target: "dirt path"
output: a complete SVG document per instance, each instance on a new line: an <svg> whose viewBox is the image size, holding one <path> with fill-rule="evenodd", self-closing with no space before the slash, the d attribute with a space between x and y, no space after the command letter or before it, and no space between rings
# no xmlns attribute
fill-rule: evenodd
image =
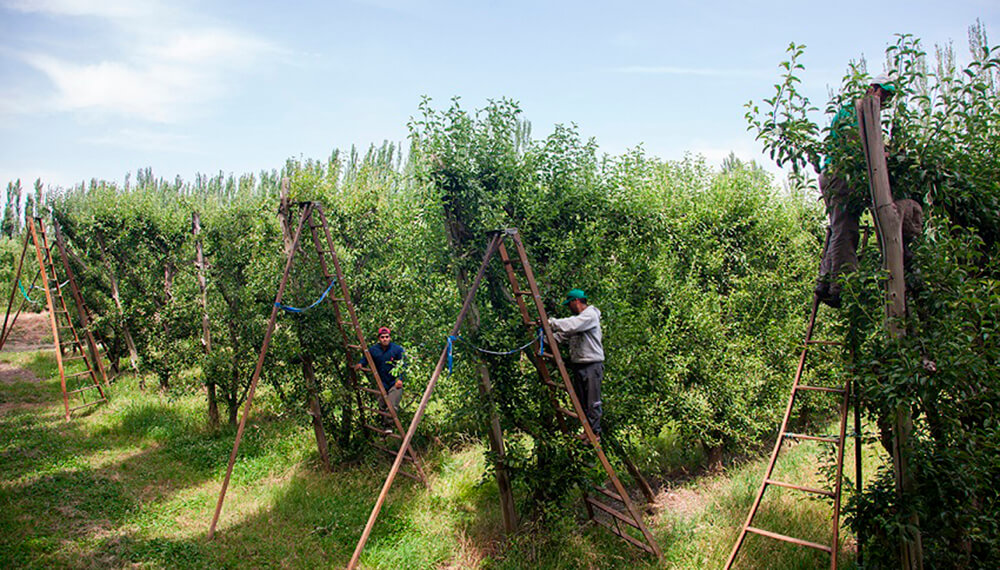
<svg viewBox="0 0 1000 570"><path fill-rule="evenodd" d="M19 352L52 348L52 335L48 312L36 313L22 312L18 317L10 334L3 348L3 352Z"/></svg>

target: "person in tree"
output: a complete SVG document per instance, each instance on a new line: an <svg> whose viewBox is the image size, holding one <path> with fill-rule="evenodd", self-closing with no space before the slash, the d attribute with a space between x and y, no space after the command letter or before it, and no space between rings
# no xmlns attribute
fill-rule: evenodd
<svg viewBox="0 0 1000 570"><path fill-rule="evenodd" d="M404 351L402 347L391 340L391 330L384 326L378 329L378 343L370 346L369 351L374 362L380 379L387 394L387 398L394 410L398 412L402 394L403 386L402 375L399 371L404 363ZM359 369L366 362L363 355L361 361L355 365L355 369ZM392 422L387 418L383 418L383 422L391 426ZM380 409L386 410L384 403L380 403Z"/></svg>
<svg viewBox="0 0 1000 570"><path fill-rule="evenodd" d="M600 440L602 431L600 422L602 415L601 391L604 369L604 353L600 320L601 312L596 307L589 305L586 294L581 289L571 289L562 305L568 306L574 316L548 320L557 342L568 342L570 351L569 364L575 392L584 410L590 426ZM584 434L580 434L580 439L586 439Z"/></svg>
<svg viewBox="0 0 1000 570"><path fill-rule="evenodd" d="M855 192L841 174L842 165L833 163L832 155L842 156L846 154L844 146L860 144L857 138L857 119L853 103L840 109L831 122L826 142L827 154L823 162L819 178L819 185L829 218L828 235L821 263L819 277L814 290L819 300L834 308L841 305L841 287L838 277L855 269L857 265L857 249L859 241L859 220L868 203L867 193ZM880 75L871 80L866 95L877 95L884 105L897 91L886 75Z"/></svg>

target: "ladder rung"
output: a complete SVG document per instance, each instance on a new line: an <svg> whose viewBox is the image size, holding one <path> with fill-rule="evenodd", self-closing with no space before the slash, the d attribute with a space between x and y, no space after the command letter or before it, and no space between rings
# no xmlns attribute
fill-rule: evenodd
<svg viewBox="0 0 1000 570"><path fill-rule="evenodd" d="M797 434L789 432L786 432L783 437L790 438L808 440L825 442L832 443L838 443L839 438L833 437L829 437L813 436L801 434Z"/></svg>
<svg viewBox="0 0 1000 570"><path fill-rule="evenodd" d="M771 538L824 551L828 553L832 553L832 548L828 546L799 539L753 527L747 525L746 531L750 532Z"/></svg>
<svg viewBox="0 0 1000 570"><path fill-rule="evenodd" d="M364 386L360 387L363 391L381 396L381 392L379 390L372 388Z"/></svg>
<svg viewBox="0 0 1000 570"><path fill-rule="evenodd" d="M97 388L99 388L99 386L95 384L91 384L93 385L86 386L83 388L78 389L70 391L68 394L74 394Z"/></svg>
<svg viewBox="0 0 1000 570"><path fill-rule="evenodd" d="M555 389L561 389L564 387L563 386L550 380L543 379L543 383L548 386Z"/></svg>
<svg viewBox="0 0 1000 570"><path fill-rule="evenodd" d="M778 486L801 491L822 495L833 498L835 493L829 491L807 487L788 483L771 479L765 479L765 484Z"/></svg>
<svg viewBox="0 0 1000 570"><path fill-rule="evenodd" d="M69 412L71 412L97 404L107 400L103 398L100 398L84 404L69 409Z"/></svg>
<svg viewBox="0 0 1000 570"><path fill-rule="evenodd" d="M630 517L623 514L617 510L588 496L584 499L587 503L610 515L635 528L641 530L640 524Z"/></svg>
<svg viewBox="0 0 1000 570"><path fill-rule="evenodd" d="M593 486L592 489L604 495L613 500L624 502L620 496L615 492L600 486Z"/></svg>
<svg viewBox="0 0 1000 570"><path fill-rule="evenodd" d="M837 341L815 340L810 340L805 343L807 345L817 345L836 346L840 346L843 344Z"/></svg>
<svg viewBox="0 0 1000 570"><path fill-rule="evenodd" d="M409 478L415 481L422 482L422 479L417 476L417 475L410 473L400 467L397 471L398 475L399 474Z"/></svg>
<svg viewBox="0 0 1000 570"><path fill-rule="evenodd" d="M64 377L66 378L70 378L91 374L91 370L85 370L85 371L69 375L65 375Z"/></svg>
<svg viewBox="0 0 1000 570"><path fill-rule="evenodd" d="M361 367L357 369L363 372L370 373L371 373L373 369L362 366L363 367Z"/></svg>
<svg viewBox="0 0 1000 570"><path fill-rule="evenodd" d="M600 519L593 519L593 521L606 529L610 532L620 537L632 545L645 551L650 554L655 555L655 551L647 544L623 532L613 525Z"/></svg>
<svg viewBox="0 0 1000 570"><path fill-rule="evenodd" d="M366 411L373 412L387 418L392 418L393 416L389 412L374 408L371 408L362 406L362 409Z"/></svg>
<svg viewBox="0 0 1000 570"><path fill-rule="evenodd" d="M514 295L523 296L530 296L533 294L529 291L519 291L514 291Z"/></svg>
<svg viewBox="0 0 1000 570"><path fill-rule="evenodd" d="M567 409L561 407L557 407L557 411L563 414L573 418L578 418L578 415L574 412Z"/></svg>
<svg viewBox="0 0 1000 570"><path fill-rule="evenodd" d="M369 424L363 424L365 428L370 430L383 436L396 438L397 439L402 439L402 437L398 434L389 429L381 429L376 427Z"/></svg>
<svg viewBox="0 0 1000 570"><path fill-rule="evenodd" d="M375 443L368 443L373 447L393 456L394 457L398 456L398 450L394 450L380 445ZM412 454L412 450L408 448L408 452L403 456L403 460L413 462L414 460Z"/></svg>
<svg viewBox="0 0 1000 570"><path fill-rule="evenodd" d="M539 356L546 359L552 360L556 359L553 353L545 352L543 353L539 353L538 356Z"/></svg>
<svg viewBox="0 0 1000 570"><path fill-rule="evenodd" d="M844 393L846 390L839 388L832 388L828 387L810 386L800 385L795 388L798 390L805 390L820 391L838 393Z"/></svg>
<svg viewBox="0 0 1000 570"><path fill-rule="evenodd" d="M80 360L86 358L85 354L81 354L77 356L66 357L61 360L65 361L63 362Z"/></svg>
<svg viewBox="0 0 1000 570"><path fill-rule="evenodd" d="M330 297L330 300L334 302L344 302L345 300L344 298L334 297Z"/></svg>
<svg viewBox="0 0 1000 570"><path fill-rule="evenodd" d="M362 349L361 345L355 344L349 344L348 343L347 348L356 350L360 350Z"/></svg>

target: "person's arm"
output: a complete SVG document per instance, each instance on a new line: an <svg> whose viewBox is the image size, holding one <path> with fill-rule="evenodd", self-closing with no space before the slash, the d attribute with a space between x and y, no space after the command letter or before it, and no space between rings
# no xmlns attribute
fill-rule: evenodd
<svg viewBox="0 0 1000 570"><path fill-rule="evenodd" d="M564 333L563 336L589 330L599 325L599 318L597 312L588 309L575 316L558 319L551 319L550 324L554 330L560 333Z"/></svg>
<svg viewBox="0 0 1000 570"><path fill-rule="evenodd" d="M403 383L404 367L406 363L404 350L400 345L397 362L394 367L394 371L396 374L395 388L403 388Z"/></svg>

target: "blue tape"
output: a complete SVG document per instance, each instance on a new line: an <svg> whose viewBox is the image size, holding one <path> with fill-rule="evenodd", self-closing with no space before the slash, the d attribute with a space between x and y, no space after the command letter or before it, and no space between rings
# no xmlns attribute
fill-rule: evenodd
<svg viewBox="0 0 1000 570"><path fill-rule="evenodd" d="M328 295L336 281L336 279L332 280L327 288L317 300L307 307L303 308L298 308L281 304L280 302L275 302L275 306L288 312L293 313L301 313L309 310L319 305Z"/></svg>

